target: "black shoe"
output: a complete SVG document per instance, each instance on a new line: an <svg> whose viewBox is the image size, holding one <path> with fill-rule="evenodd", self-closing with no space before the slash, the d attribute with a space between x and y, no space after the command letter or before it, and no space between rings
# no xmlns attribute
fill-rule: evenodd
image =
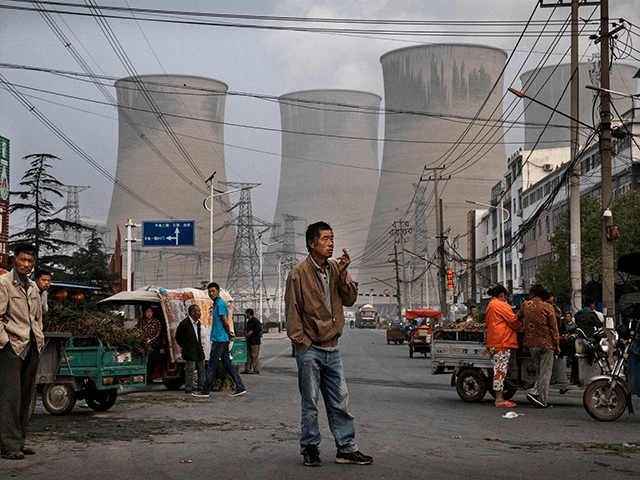
<svg viewBox="0 0 640 480"><path fill-rule="evenodd" d="M362 454L359 450L355 452L345 453L337 452L335 462L343 464L355 464L362 465L371 464L373 461L373 457Z"/></svg>
<svg viewBox="0 0 640 480"><path fill-rule="evenodd" d="M240 372L242 374L251 374L252 372L245 370Z"/></svg>
<svg viewBox="0 0 640 480"><path fill-rule="evenodd" d="M319 450L317 446L311 445L304 448L302 453L304 460L304 465L307 466L317 467L321 466L321 460L319 454Z"/></svg>
<svg viewBox="0 0 640 480"><path fill-rule="evenodd" d="M527 394L526 397L527 399L534 407L539 408L546 408L546 405L540 401L539 397L536 395L531 394Z"/></svg>

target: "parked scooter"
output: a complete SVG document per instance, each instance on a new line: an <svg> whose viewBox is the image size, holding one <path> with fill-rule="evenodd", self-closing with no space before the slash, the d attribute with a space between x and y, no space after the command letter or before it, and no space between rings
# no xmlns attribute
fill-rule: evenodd
<svg viewBox="0 0 640 480"><path fill-rule="evenodd" d="M614 421L620 417L628 407L630 415L634 413L632 402L632 391L628 381L628 362L629 353L633 340L637 339L640 332L640 293L632 293L621 296L619 304L623 319L622 323L613 333L613 341L611 345L603 329L598 330L590 340L577 340L576 345L578 350L590 351L600 365L602 374L591 379L585 390L583 397L583 404L588 414L593 418L600 421ZM613 365L611 366L608 359L610 350L613 349Z"/></svg>

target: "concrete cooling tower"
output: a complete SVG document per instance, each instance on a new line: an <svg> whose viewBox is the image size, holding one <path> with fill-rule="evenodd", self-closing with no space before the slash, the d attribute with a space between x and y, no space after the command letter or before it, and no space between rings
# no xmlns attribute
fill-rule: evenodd
<svg viewBox="0 0 640 480"><path fill-rule="evenodd" d="M395 286L395 267L391 261L395 242L400 240L397 232L402 231L406 248L431 258L436 251L433 238L437 235L434 205L434 182L427 179L434 176L434 167L446 167L435 172L444 209L443 222L449 244L465 257L464 241L455 241L457 235L464 237L467 230L466 214L470 208L465 200L488 202L492 186L501 180L506 166L505 148L502 139L502 108L503 82L500 75L508 55L503 50L486 46L458 44L436 44L403 48L386 53L380 59L383 69L385 96L385 139L379 188L360 276L369 279L374 276ZM407 281L418 278L424 272L425 262L414 258L413 264L406 276ZM427 283L431 306L437 307L436 272L434 268ZM417 280L412 286L414 307L420 299L421 281ZM381 281L372 285L377 296L388 287ZM405 255L405 264L412 258Z"/></svg>
<svg viewBox="0 0 640 480"><path fill-rule="evenodd" d="M570 115L570 94L571 66L567 64L556 66L548 66L523 73L520 78L523 92L546 105L553 106L566 115ZM537 148L560 148L570 146L570 120L562 115L555 114L545 107L525 99L525 150L532 150L537 144ZM594 123L594 111L597 112L598 104L594 107L594 91L586 88L585 85L594 85L590 77L590 71L595 68L593 64L583 63L579 65L579 120L589 125ZM637 93L637 80L633 78L638 68L615 62L611 71L610 90L633 95ZM631 100L617 101L619 113L622 113L631 107ZM547 122L553 127L544 129ZM581 137L581 142L585 141L585 133ZM599 118L596 112L596 123Z"/></svg>
<svg viewBox="0 0 640 480"><path fill-rule="evenodd" d="M279 98L283 133L281 175L274 223L280 224L281 244L270 247L269 255L265 257L265 283L275 287L273 276L276 251L288 258L295 256L299 262L307 255L304 234L307 225L322 220L328 222L333 228L336 241L334 258L340 256L342 248L350 249L354 275L358 257L362 255L371 218L378 182L378 120L381 97L370 93L345 90L313 90L286 94ZM285 216L289 218L294 232L285 234ZM294 249L300 255L293 255Z"/></svg>
<svg viewBox="0 0 640 480"><path fill-rule="evenodd" d="M139 224L145 221L195 220L195 246L143 247L141 242L133 243L134 255L134 289L148 284L171 288L198 286L209 279L209 247L210 231L209 212L203 208L203 202L210 192L204 182L215 170L214 188L224 191L228 189L220 182L226 182L223 142L223 122L227 85L215 80L191 76L169 75L145 75L137 79L127 78L116 81L116 86L119 109L119 137L116 176L118 183L114 187L107 223L114 239L117 225L125 239L126 235L125 224L128 218ZM214 280L223 286L226 281L236 237L231 213L221 205L221 199L228 203L228 196L222 196L214 201L214 255ZM141 227L133 230L135 238L141 238ZM141 200L129 194L126 190L136 193ZM122 247L126 251L126 244L123 240Z"/></svg>

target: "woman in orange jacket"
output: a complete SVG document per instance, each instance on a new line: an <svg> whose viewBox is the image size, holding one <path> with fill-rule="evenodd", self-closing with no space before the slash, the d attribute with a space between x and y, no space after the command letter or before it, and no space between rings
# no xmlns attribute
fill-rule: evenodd
<svg viewBox="0 0 640 480"><path fill-rule="evenodd" d="M487 347L494 367L493 388L495 395L495 407L515 407L516 403L503 399L504 380L507 373L512 348L518 348L516 332L522 331L522 324L513 312L510 305L506 301L508 297L508 290L503 285L496 285L487 292L492 297L485 314L485 320L487 331Z"/></svg>

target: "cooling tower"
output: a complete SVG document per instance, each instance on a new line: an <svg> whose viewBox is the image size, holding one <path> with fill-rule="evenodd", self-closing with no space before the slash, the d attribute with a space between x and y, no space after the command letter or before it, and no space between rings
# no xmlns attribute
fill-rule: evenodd
<svg viewBox="0 0 640 480"><path fill-rule="evenodd" d="M556 66L550 66L532 70L521 75L522 91L542 103L556 108L565 115L570 115L570 96L571 66L567 64ZM548 108L525 99L525 150L532 150L537 144L537 148L560 148L570 146L570 119L554 113ZM594 64L582 63L579 67L579 120L589 125L593 125L595 112L595 123L599 121L598 111L599 103L594 107L594 92L584 86L597 84L590 79L593 74ZM610 90L633 95L637 93L637 80L633 78L638 68L616 62L611 70L610 83ZM631 100L616 100L616 105L620 114L632 107ZM581 137L581 142L585 141L586 132ZM548 122L552 128L545 128ZM614 100L621 98L613 96Z"/></svg>
<svg viewBox="0 0 640 480"><path fill-rule="evenodd" d="M126 78L116 81L116 86L119 109L118 159L116 173L117 183L114 187L107 224L114 236L117 225L125 238L125 224L128 218L139 224L145 221L195 220L195 246L143 247L141 242L134 243L134 289L149 284L170 288L199 286L201 282L209 280L209 250L210 228L209 213L203 206L203 202L210 192L204 182L215 170L214 187L221 192L228 189L222 184L226 179L223 145L223 123L227 84L211 79L177 75L145 75L136 79ZM214 200L214 279L224 287L235 242L235 231L232 216L221 204L221 200L228 203L228 196L222 196ZM141 238L141 227L133 230L133 238ZM135 193L140 199L130 195L128 191Z"/></svg>
<svg viewBox="0 0 640 480"><path fill-rule="evenodd" d="M279 232L284 233L285 222L284 215L293 217L292 222L293 231L284 235L281 243L270 248L269 253L279 252L289 259L293 249L301 254L296 257L299 262L307 255L304 234L307 225L322 220L328 222L334 229L336 257L340 256L342 247L349 249L354 268L350 271L355 275L356 259L362 255L371 218L378 182L378 120L381 97L370 93L345 90L313 90L287 94L279 97L282 126L282 158L280 182L274 223L281 224ZM277 261L274 255L269 255L268 261L272 264ZM275 287L272 277L264 281Z"/></svg>
<svg viewBox="0 0 640 480"><path fill-rule="evenodd" d="M405 248L434 260L436 227L434 194L433 167L447 167L434 172L439 179L438 188L444 211L443 222L449 248L465 257L464 243L455 239L467 232L466 215L470 207L464 200L489 201L491 187L502 179L506 165L501 123L503 84L500 74L508 57L504 51L488 46L455 44L436 44L403 48L386 53L380 59L383 69L385 96L385 139L379 187L360 276L368 279L373 276L395 286L395 268L393 262L394 242L402 240L398 234L402 230ZM419 278L428 263L405 254L405 265L412 257L414 266L405 275L406 281ZM431 282L428 292L431 305L437 306L435 282ZM414 298L420 299L421 280L416 280L412 286ZM377 295L388 287L378 281L373 286ZM429 276L435 279L435 271Z"/></svg>

